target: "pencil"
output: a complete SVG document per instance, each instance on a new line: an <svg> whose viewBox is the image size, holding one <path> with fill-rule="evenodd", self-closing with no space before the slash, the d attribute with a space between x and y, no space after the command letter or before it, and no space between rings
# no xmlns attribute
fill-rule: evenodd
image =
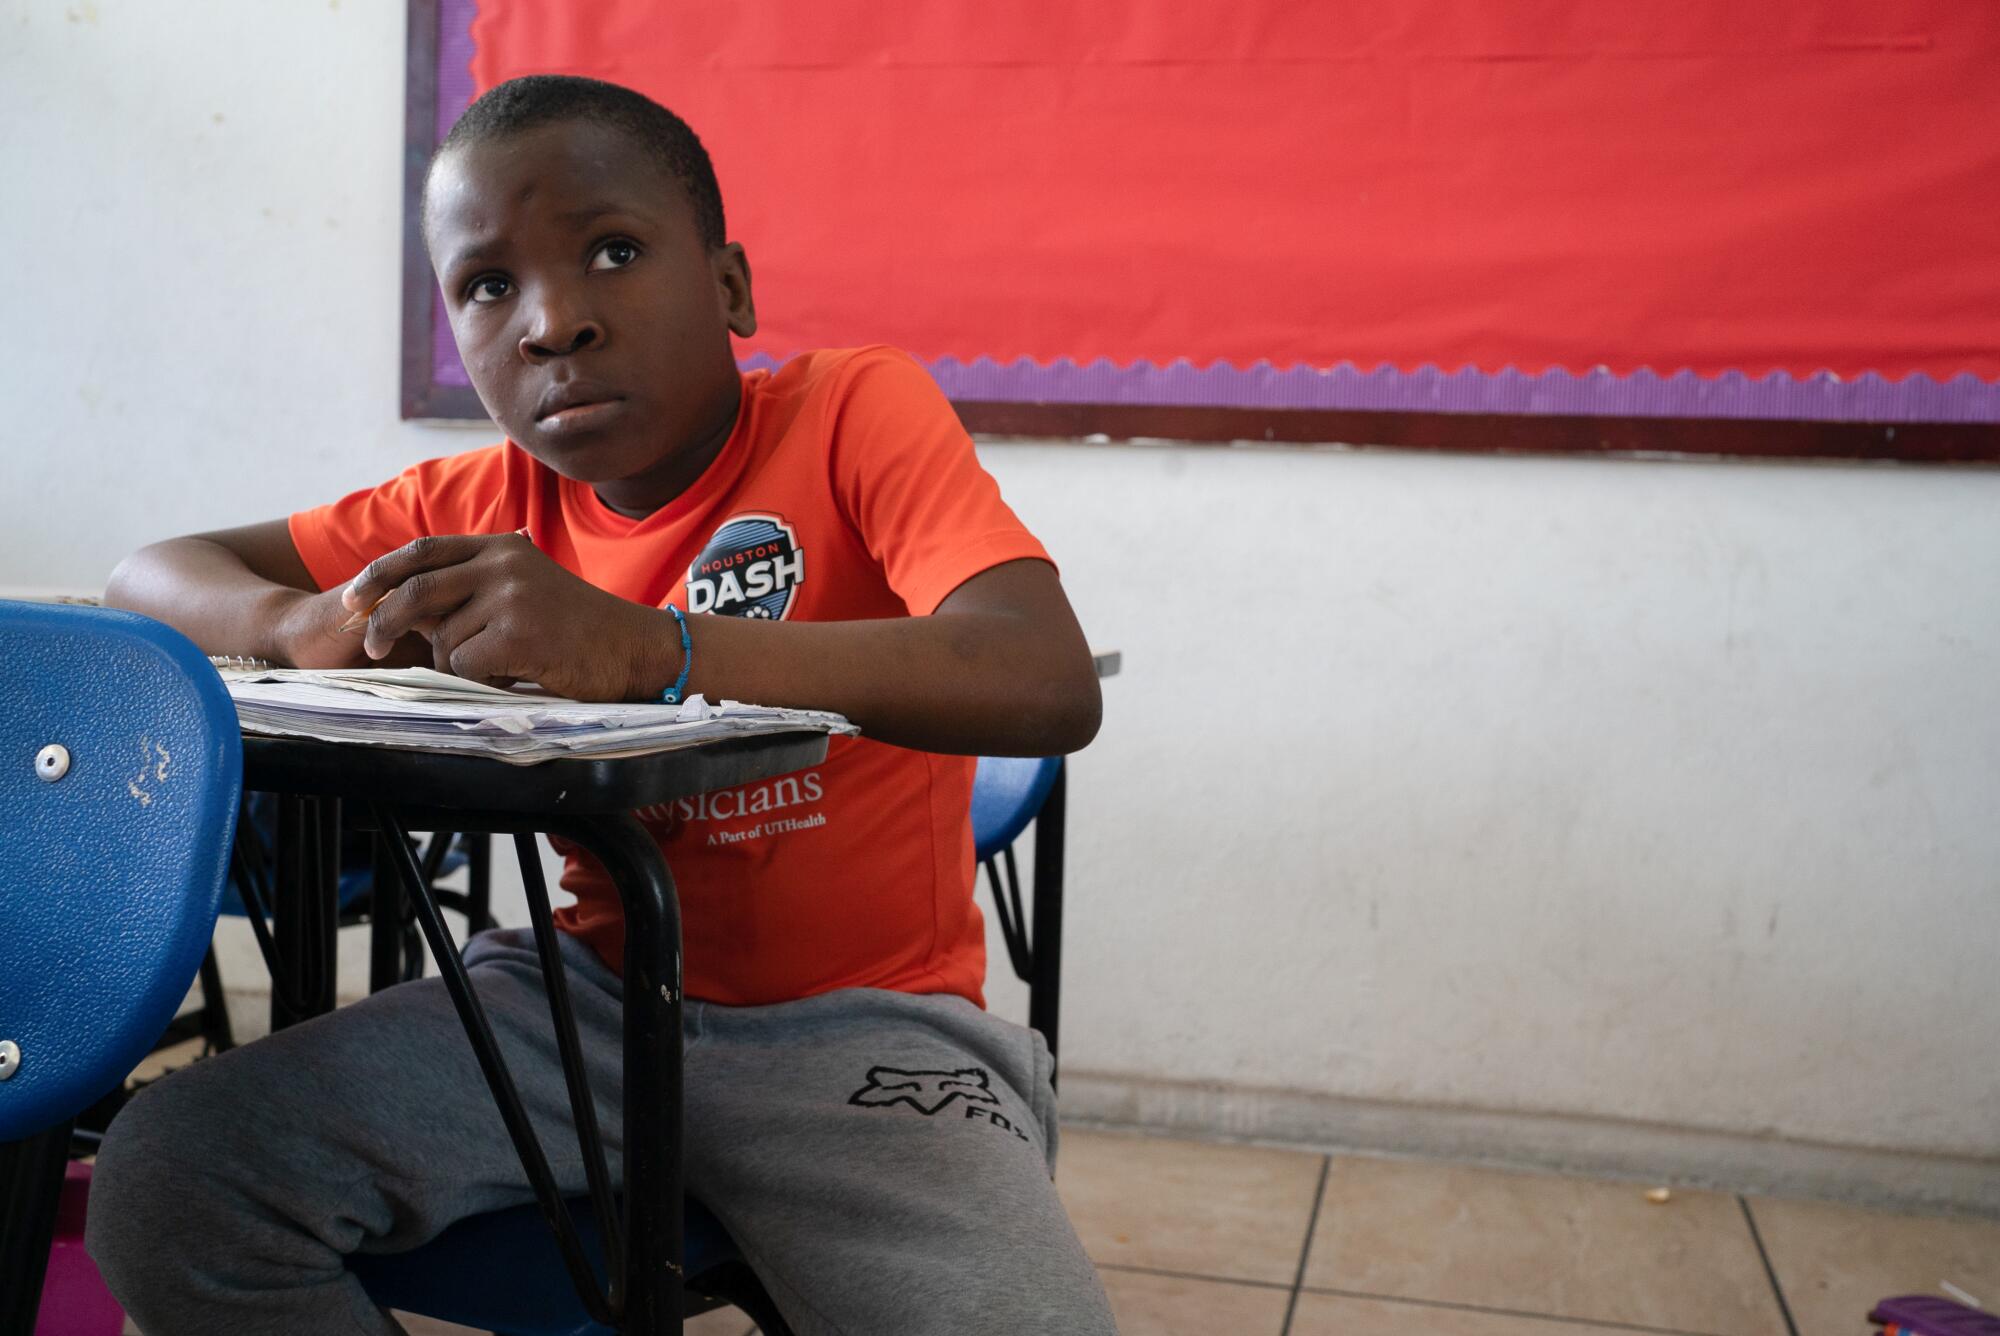
<svg viewBox="0 0 2000 1336"><path fill-rule="evenodd" d="M353 614L347 621L337 628L337 633L350 633L363 629L371 615L390 596L386 593L367 609Z"/></svg>

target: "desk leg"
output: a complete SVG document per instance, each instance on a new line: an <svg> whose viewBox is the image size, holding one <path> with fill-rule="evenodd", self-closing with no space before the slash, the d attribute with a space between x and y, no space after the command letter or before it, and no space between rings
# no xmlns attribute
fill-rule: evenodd
<svg viewBox="0 0 2000 1336"><path fill-rule="evenodd" d="M340 903L342 807L338 798L325 797L317 799L309 812L316 825L315 839L309 845L315 859L307 885L311 931L305 945L311 961L311 971L315 986L311 999L314 1015L329 1013L337 1006L337 970Z"/></svg>
<svg viewBox="0 0 2000 1336"><path fill-rule="evenodd" d="M0 1144L0 1336L29 1336L34 1329L48 1263L66 1164L71 1124L67 1122L22 1141Z"/></svg>
<svg viewBox="0 0 2000 1336"><path fill-rule="evenodd" d="M549 828L596 854L616 885L624 905L627 941L624 965L625 1049L625 1237L626 1241L625 1336L657 1336L681 1331L684 1189L681 917L671 876L657 845L637 818L628 814L551 822Z"/></svg>
<svg viewBox="0 0 2000 1336"><path fill-rule="evenodd" d="M1035 822L1035 838L1029 1026L1043 1035L1053 1061L1058 1059L1067 767L1066 762L1059 770Z"/></svg>
<svg viewBox="0 0 2000 1336"><path fill-rule="evenodd" d="M682 1331L682 1218L680 928L672 882L658 850L641 824L631 815L536 822L597 854L625 903L629 940L624 992L625 1164L624 1229L605 1228L607 1253L615 1260L621 1232L625 1241L623 1275L613 1275L609 1294L600 1293L550 1169L469 975L406 841L398 815L377 804L373 819L394 859L508 1133L580 1297L593 1318L630 1336L664 1336ZM549 973L549 996L583 1154L591 1170L593 1206L606 1221L610 1196L553 931L538 865L525 870L543 966ZM537 857L529 841L522 841L528 857Z"/></svg>
<svg viewBox="0 0 2000 1336"><path fill-rule="evenodd" d="M295 1011L284 996L285 989L274 984L271 1008L272 1030L331 1011L335 1006L337 945L340 811L338 800L283 795L279 797L273 864L273 936L277 957L299 1005Z"/></svg>
<svg viewBox="0 0 2000 1336"><path fill-rule="evenodd" d="M373 857L370 899L370 992L379 992L403 980L405 951L403 929L404 894L391 854L385 843L389 836L379 831L370 843Z"/></svg>
<svg viewBox="0 0 2000 1336"><path fill-rule="evenodd" d="M286 793L277 797L275 831L272 849L272 936L278 963L295 997L311 996L304 972L301 938L304 932L305 800ZM270 1020L273 1033L305 1017L306 1006L294 1011L285 996L287 990L273 983Z"/></svg>
<svg viewBox="0 0 2000 1336"><path fill-rule="evenodd" d="M482 832L465 834L467 861L467 937L498 926L491 912L491 837Z"/></svg>

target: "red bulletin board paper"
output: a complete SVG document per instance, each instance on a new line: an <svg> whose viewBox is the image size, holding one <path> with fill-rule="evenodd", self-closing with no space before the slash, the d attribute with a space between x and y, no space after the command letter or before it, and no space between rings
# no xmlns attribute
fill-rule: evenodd
<svg viewBox="0 0 2000 1336"><path fill-rule="evenodd" d="M476 87L530 72L586 73L640 88L693 123L716 159L732 235L751 252L763 329L750 348L781 358L804 348L888 341L924 357L1297 366L1419 367L1720 374L2000 376L2000 2L1960 0L1585 3L1557 0L1092 5L1042 0L977 5L871 0L676 5L635 0L482 0L472 27Z"/></svg>

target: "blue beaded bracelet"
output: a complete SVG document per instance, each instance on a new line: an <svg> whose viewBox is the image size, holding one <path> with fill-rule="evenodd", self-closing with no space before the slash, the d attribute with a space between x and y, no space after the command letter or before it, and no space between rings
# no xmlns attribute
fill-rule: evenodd
<svg viewBox="0 0 2000 1336"><path fill-rule="evenodd" d="M676 620L680 636L682 660L678 677L674 684L666 689L661 698L663 703L677 705L682 702L691 667L691 638L685 614L675 605L669 603L664 605Z"/></svg>

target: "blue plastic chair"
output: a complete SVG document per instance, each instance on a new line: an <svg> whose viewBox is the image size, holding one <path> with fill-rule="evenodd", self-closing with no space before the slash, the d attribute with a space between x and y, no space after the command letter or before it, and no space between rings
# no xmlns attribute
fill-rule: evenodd
<svg viewBox="0 0 2000 1336"><path fill-rule="evenodd" d="M1040 814L1064 768L1063 758L982 757L978 759L971 805L976 861L982 865L1004 854Z"/></svg>
<svg viewBox="0 0 2000 1336"><path fill-rule="evenodd" d="M1053 1058L1058 1050L1063 877L1066 812L1066 764L1063 758L986 758L979 759L972 804L976 859L985 870L997 918L1016 975L1030 986L1029 1027L1041 1033ZM1012 846L1032 821L1036 829L1032 918L1023 912L1021 881Z"/></svg>
<svg viewBox="0 0 2000 1336"><path fill-rule="evenodd" d="M0 907L0 1332L26 1331L34 1321L74 1115L123 1082L175 1015L208 950L227 867L241 785L242 763L236 713L215 671L192 642L159 622L111 609L0 602Z"/></svg>
<svg viewBox="0 0 2000 1336"><path fill-rule="evenodd" d="M531 1204L464 1219L421 1248L401 1253L349 1257L348 1266L382 1306L495 1332L497 1336L614 1336L610 1329L592 1320L583 1308L537 1207ZM1058 758L980 758L972 798L975 857L986 869L1014 969L1030 986L1030 1021L1055 1052L1059 985L1065 766ZM790 1336L790 1330L722 1226L706 1208L690 1197L684 1203L684 1262L689 1314L730 1303L745 1311L767 1336ZM1012 846L1032 822L1037 827L1032 919L1024 918ZM586 1197L569 1203L578 1231L601 1284L604 1277L603 1248Z"/></svg>

